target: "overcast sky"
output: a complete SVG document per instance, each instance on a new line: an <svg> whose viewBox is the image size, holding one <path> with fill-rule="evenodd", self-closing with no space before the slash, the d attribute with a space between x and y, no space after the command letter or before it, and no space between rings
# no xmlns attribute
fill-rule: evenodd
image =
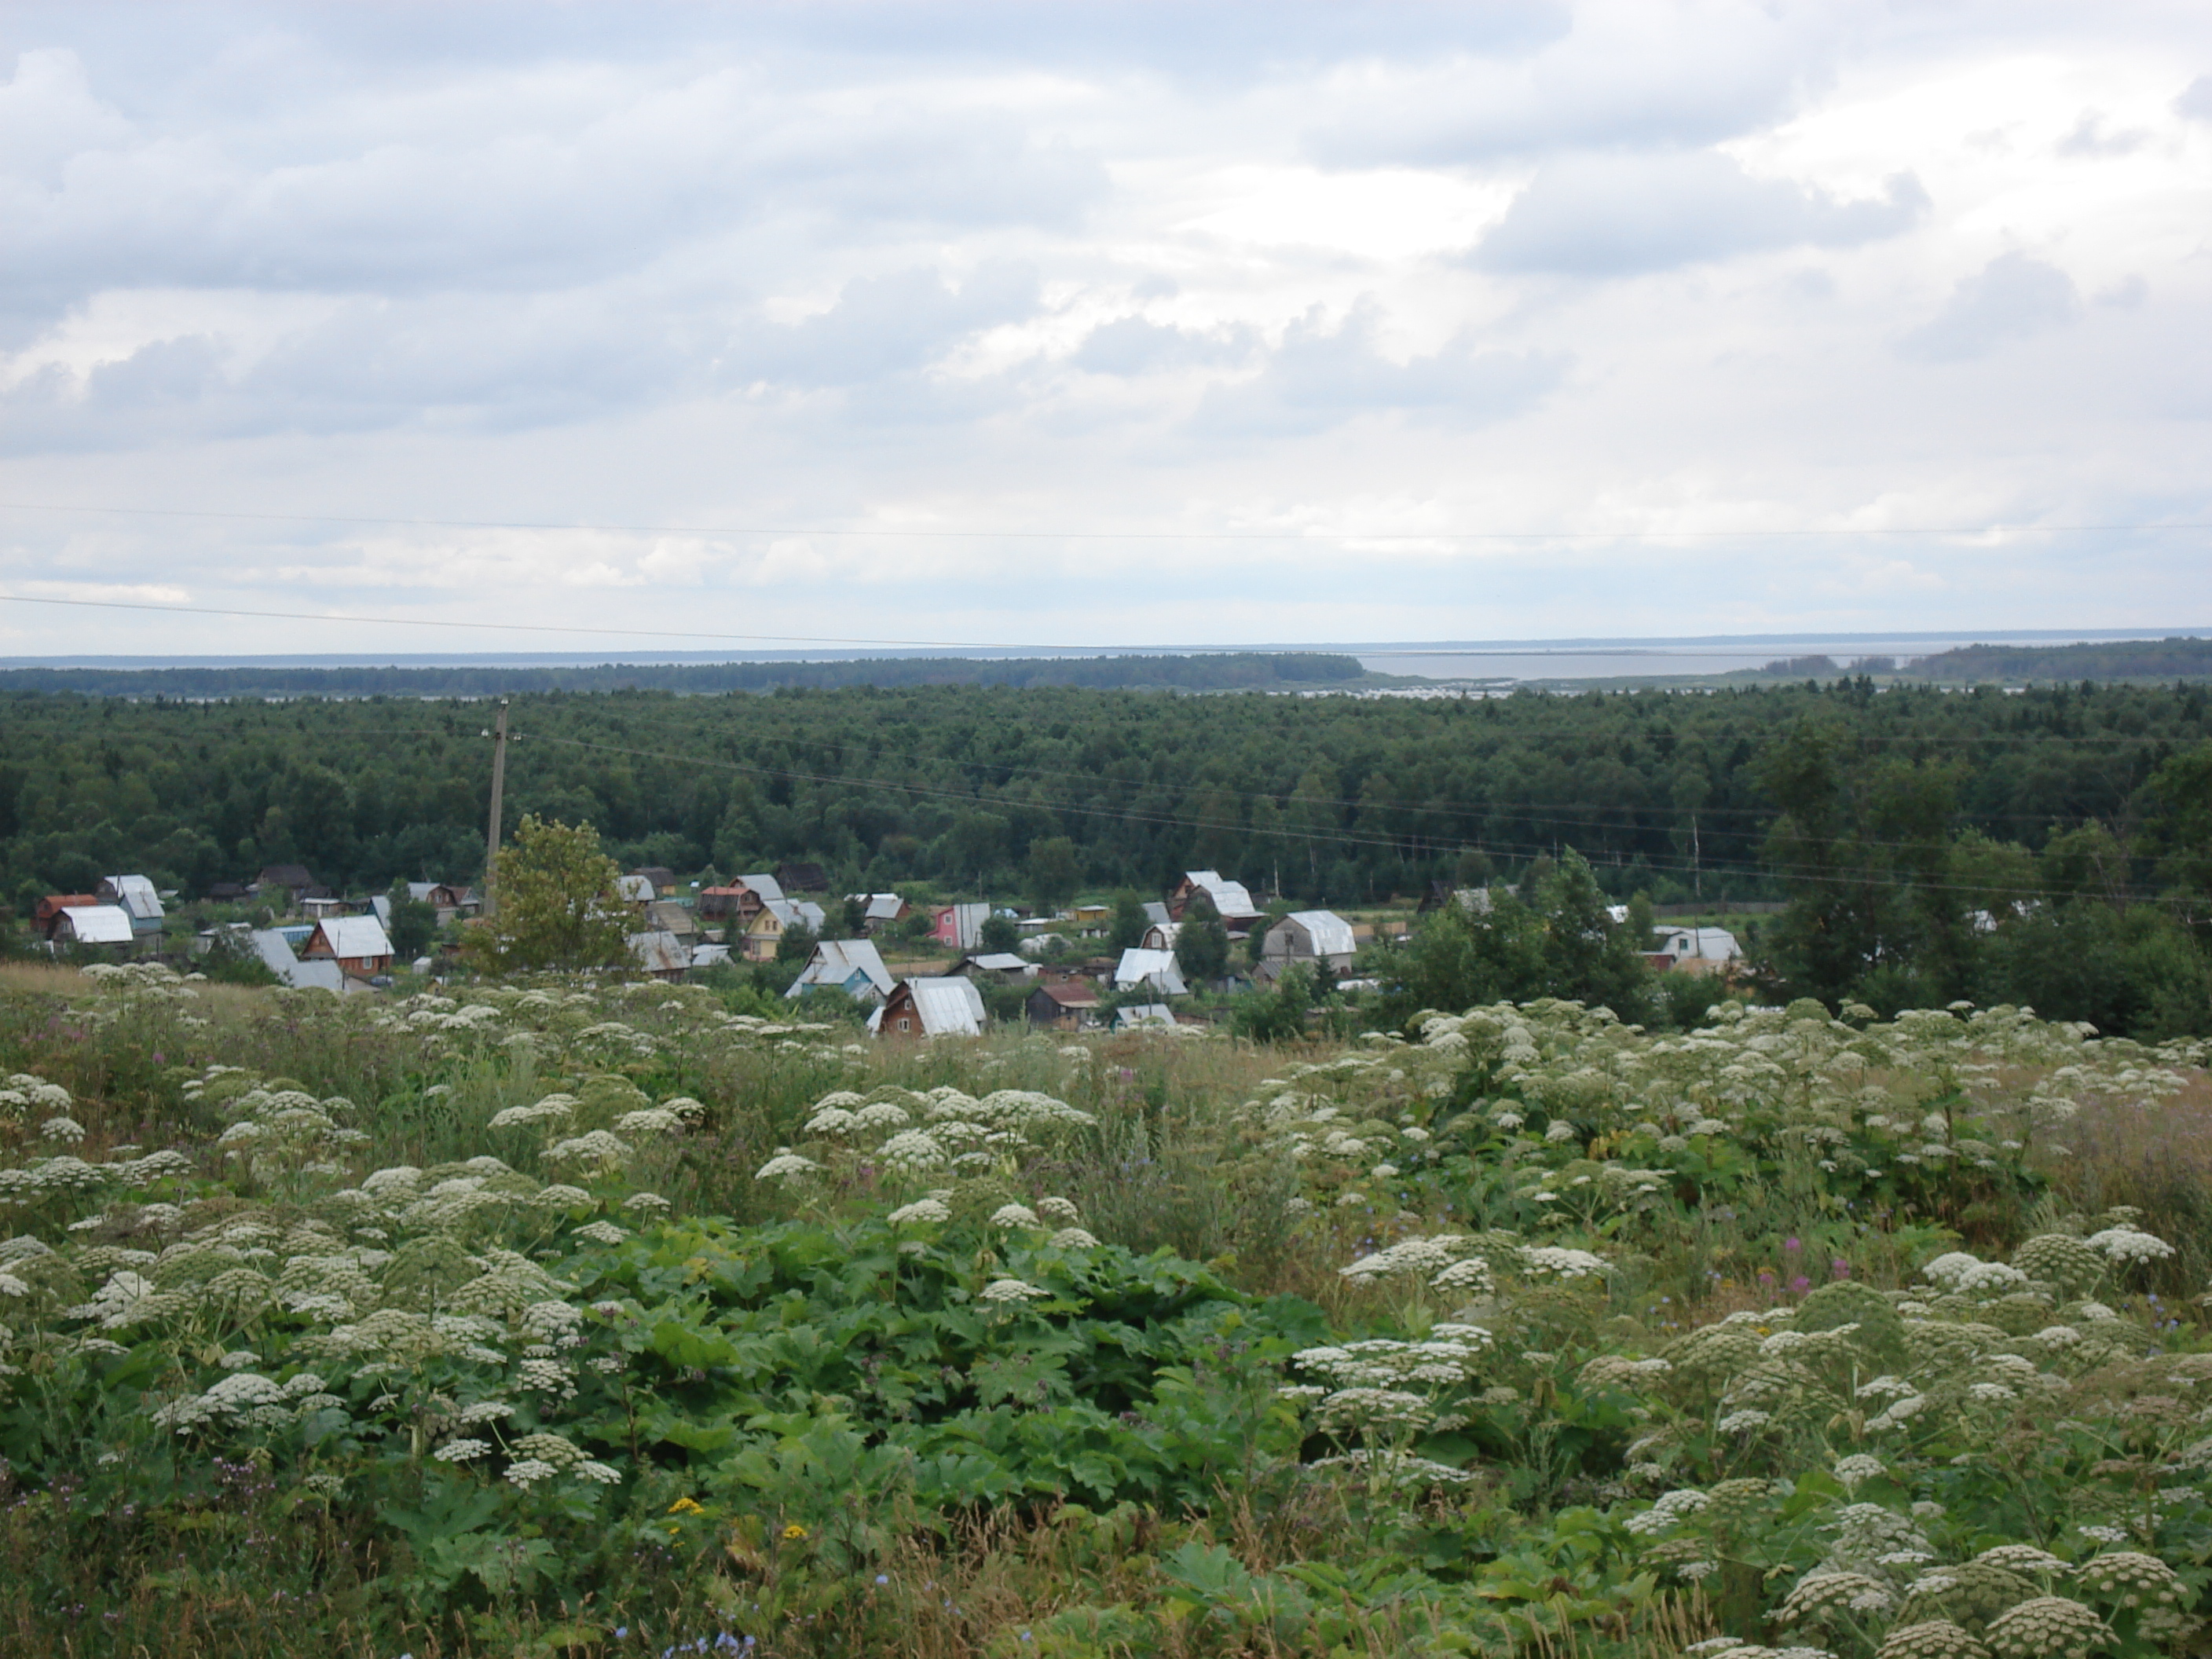
<svg viewBox="0 0 2212 1659"><path fill-rule="evenodd" d="M2129 527L2212 520L2212 9L2201 3L1322 4L111 5L0 6L0 588L13 594L608 629L1071 645L2212 624L2212 532ZM621 637L297 623L0 604L0 653L591 647ZM2119 527L2002 536L1933 532L1996 522ZM305 519L30 510L39 505Z"/></svg>

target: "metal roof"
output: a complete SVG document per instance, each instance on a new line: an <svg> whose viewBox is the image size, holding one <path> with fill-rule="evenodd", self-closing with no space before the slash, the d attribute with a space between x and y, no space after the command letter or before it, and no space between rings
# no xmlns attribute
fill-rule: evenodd
<svg viewBox="0 0 2212 1659"><path fill-rule="evenodd" d="M772 916L785 928L803 925L818 934L824 925L824 914L820 905L806 901L791 901L778 897L764 899L763 908L764 913Z"/></svg>
<svg viewBox="0 0 2212 1659"><path fill-rule="evenodd" d="M284 930L253 930L250 937L258 956L283 984L291 988L319 988L342 994L344 974L335 961L301 962L295 955Z"/></svg>
<svg viewBox="0 0 2212 1659"><path fill-rule="evenodd" d="M1317 957L1350 956L1355 952L1356 943L1352 925L1334 913L1324 910L1310 910L1291 913L1271 933L1293 924L1304 931L1309 939L1313 954Z"/></svg>
<svg viewBox="0 0 2212 1659"><path fill-rule="evenodd" d="M618 877L616 884L617 895L623 901L635 902L651 902L656 896L656 891L649 878L633 874Z"/></svg>
<svg viewBox="0 0 2212 1659"><path fill-rule="evenodd" d="M135 933L130 912L120 905L73 906L63 911L58 932L65 932L77 944L130 944Z"/></svg>
<svg viewBox="0 0 2212 1659"><path fill-rule="evenodd" d="M981 1035L986 1013L979 989L969 981L961 978L925 978L906 981L925 1036ZM878 1007L869 1018L869 1030L878 1032L887 1004Z"/></svg>
<svg viewBox="0 0 2212 1659"><path fill-rule="evenodd" d="M736 884L748 890L764 901L782 902L786 897L780 882L774 875L767 873L743 874L736 878Z"/></svg>
<svg viewBox="0 0 2212 1659"><path fill-rule="evenodd" d="M1171 1010L1165 1004L1126 1006L1115 1011L1115 1024L1116 1030L1146 1027L1173 1027L1177 1024Z"/></svg>
<svg viewBox="0 0 2212 1659"><path fill-rule="evenodd" d="M1186 880L1207 892L1218 914L1224 919L1255 917L1261 914L1243 884L1224 878L1215 870L1186 871Z"/></svg>
<svg viewBox="0 0 2212 1659"><path fill-rule="evenodd" d="M1026 973L1034 971L1034 965L1026 958L1014 953L1002 952L970 956L966 960L973 965L990 971Z"/></svg>
<svg viewBox="0 0 2212 1659"><path fill-rule="evenodd" d="M122 874L104 878L101 885L104 893L138 921L160 920L164 913L157 891L149 878L141 874Z"/></svg>
<svg viewBox="0 0 2212 1659"><path fill-rule="evenodd" d="M1147 983L1167 995L1188 994L1188 990L1172 951L1125 949L1115 970L1114 983L1116 989L1125 989Z"/></svg>
<svg viewBox="0 0 2212 1659"><path fill-rule="evenodd" d="M629 939L629 948L643 969L649 973L674 973L687 970L692 963L690 949L673 934L664 931L651 931L631 935Z"/></svg>
<svg viewBox="0 0 2212 1659"><path fill-rule="evenodd" d="M865 900L865 918L869 921L896 921L904 904L903 897L894 892L848 896Z"/></svg>
<svg viewBox="0 0 2212 1659"><path fill-rule="evenodd" d="M314 937L320 936L332 957L344 959L392 956L394 951L380 922L373 915L325 918L317 924L314 935L311 935L308 946L312 949Z"/></svg>
<svg viewBox="0 0 2212 1659"><path fill-rule="evenodd" d="M868 993L878 996L888 994L894 983L872 940L824 941L817 945L814 954L786 994L793 999L811 987L831 987L853 992L855 977L864 981Z"/></svg>

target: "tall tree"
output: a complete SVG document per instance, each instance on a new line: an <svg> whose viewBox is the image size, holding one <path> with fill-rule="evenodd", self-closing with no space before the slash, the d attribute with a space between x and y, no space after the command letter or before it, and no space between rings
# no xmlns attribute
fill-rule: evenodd
<svg viewBox="0 0 2212 1659"><path fill-rule="evenodd" d="M618 866L601 851L598 832L588 824L569 825L527 815L517 827L512 845L501 850L496 861L495 913L469 928L464 948L465 960L489 974L620 967L634 961L628 942L634 919L617 893Z"/></svg>

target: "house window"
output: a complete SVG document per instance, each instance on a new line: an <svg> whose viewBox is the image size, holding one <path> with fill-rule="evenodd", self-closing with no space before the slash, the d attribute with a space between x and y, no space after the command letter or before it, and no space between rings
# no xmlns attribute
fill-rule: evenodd
<svg viewBox="0 0 2212 1659"><path fill-rule="evenodd" d="M911 1030L911 1019L902 1016L898 1022L898 1029L903 1032Z"/></svg>

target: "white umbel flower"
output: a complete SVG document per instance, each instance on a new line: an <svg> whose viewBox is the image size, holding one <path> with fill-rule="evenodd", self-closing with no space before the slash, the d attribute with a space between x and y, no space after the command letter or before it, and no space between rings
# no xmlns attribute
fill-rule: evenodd
<svg viewBox="0 0 2212 1659"><path fill-rule="evenodd" d="M1051 1293L1018 1279L1002 1278L992 1281L981 1293L981 1300L999 1304L1017 1304L1030 1300L1048 1297Z"/></svg>

